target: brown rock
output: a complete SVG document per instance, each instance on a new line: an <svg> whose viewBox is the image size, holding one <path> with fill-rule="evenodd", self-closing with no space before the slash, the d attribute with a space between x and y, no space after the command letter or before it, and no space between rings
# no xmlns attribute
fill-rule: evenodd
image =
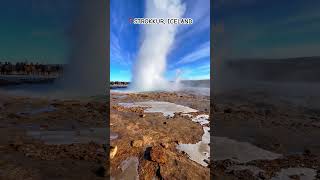
<svg viewBox="0 0 320 180"><path fill-rule="evenodd" d="M150 152L150 154L151 160L156 162L159 163L165 164L167 162L167 158L163 148L162 148L158 146L154 147L153 146Z"/></svg>
<svg viewBox="0 0 320 180"><path fill-rule="evenodd" d="M143 141L141 140L136 140L132 141L131 145L134 147L139 147L143 146Z"/></svg>
<svg viewBox="0 0 320 180"><path fill-rule="evenodd" d="M153 140L152 137L148 136L143 136L143 144L146 145L150 145L151 144Z"/></svg>
<svg viewBox="0 0 320 180"><path fill-rule="evenodd" d="M160 144L162 147L167 148L169 147L169 143L165 142L164 142Z"/></svg>
<svg viewBox="0 0 320 180"><path fill-rule="evenodd" d="M140 117L143 118L147 116L145 114L141 114Z"/></svg>

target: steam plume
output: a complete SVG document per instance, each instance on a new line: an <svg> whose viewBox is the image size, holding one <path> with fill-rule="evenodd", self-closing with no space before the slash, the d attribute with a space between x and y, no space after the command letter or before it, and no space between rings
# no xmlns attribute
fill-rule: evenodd
<svg viewBox="0 0 320 180"><path fill-rule="evenodd" d="M166 59L172 45L173 45L178 25L166 24L161 25L145 25L142 30L141 44L137 60L133 70L132 83L132 88L136 90L146 91L163 89L167 89L168 83L163 76L166 69ZM184 4L179 0L147 0L146 3L145 18L181 18L184 13L186 8Z"/></svg>

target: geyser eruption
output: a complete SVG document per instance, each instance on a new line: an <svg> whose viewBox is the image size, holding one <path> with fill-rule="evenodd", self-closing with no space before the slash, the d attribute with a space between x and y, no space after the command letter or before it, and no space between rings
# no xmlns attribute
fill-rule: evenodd
<svg viewBox="0 0 320 180"><path fill-rule="evenodd" d="M178 25L168 24L162 24L152 25L144 25L142 31L141 45L139 51L135 66L134 66L132 79L131 84L132 88L136 90L143 91L161 90L168 89L168 83L164 77L164 73L166 69L166 59L171 47L173 44L175 39L175 35L177 31ZM181 18L184 13L186 8L184 4L179 0L146 0L145 18Z"/></svg>
<svg viewBox="0 0 320 180"><path fill-rule="evenodd" d="M79 0L77 3L78 11L76 15L70 32L71 34L71 40L70 59L64 76L60 83L61 83L65 93L70 93L78 95L98 95L106 93L107 81L109 74L107 71L108 66L107 62L109 54L107 48L108 39L109 35L107 26L107 1L97 1Z"/></svg>

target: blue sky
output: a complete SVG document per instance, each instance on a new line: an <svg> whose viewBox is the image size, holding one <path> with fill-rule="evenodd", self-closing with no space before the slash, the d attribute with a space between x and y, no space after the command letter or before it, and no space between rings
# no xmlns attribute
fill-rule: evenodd
<svg viewBox="0 0 320 180"><path fill-rule="evenodd" d="M168 80L173 80L176 76L177 72L181 72L181 79L210 79L210 0L183 0L186 6L186 10L184 17L189 18L193 18L194 21L192 25L179 26L175 41L167 58L167 70L165 75ZM110 81L131 81L131 73L133 64L135 63L137 54L139 50L140 37L142 25L134 25L129 23L129 18L144 17L145 6L145 2L142 0L133 1L129 0L111 0L110 9L111 9L110 22Z"/></svg>
<svg viewBox="0 0 320 180"><path fill-rule="evenodd" d="M215 25L214 30L214 38L216 42L215 51L215 56L232 59L251 58L285 58L309 56L320 56L320 1L314 0L215 0L213 6L213 20Z"/></svg>

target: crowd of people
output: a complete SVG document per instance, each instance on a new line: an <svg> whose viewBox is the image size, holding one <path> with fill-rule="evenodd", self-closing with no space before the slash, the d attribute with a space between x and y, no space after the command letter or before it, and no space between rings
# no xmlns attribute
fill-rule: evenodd
<svg viewBox="0 0 320 180"><path fill-rule="evenodd" d="M15 63L7 62L0 62L0 74L3 75L45 75L43 76L57 75L61 74L63 72L63 68L62 65L52 65L35 63L19 62Z"/></svg>

